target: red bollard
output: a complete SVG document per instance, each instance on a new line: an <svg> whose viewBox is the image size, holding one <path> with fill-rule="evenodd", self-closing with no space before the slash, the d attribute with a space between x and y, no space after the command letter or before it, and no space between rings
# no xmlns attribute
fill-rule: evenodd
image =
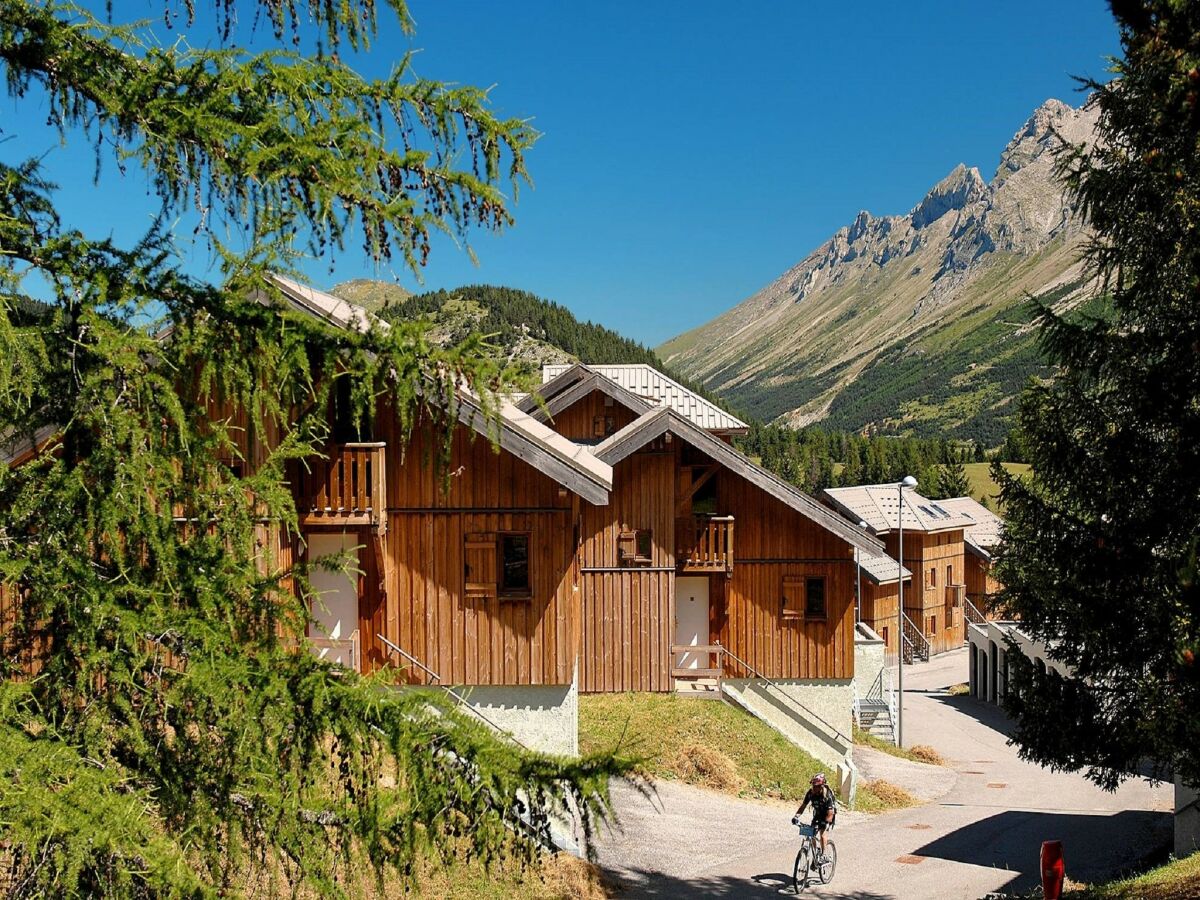
<svg viewBox="0 0 1200 900"><path fill-rule="evenodd" d="M1043 892L1045 900L1057 900L1061 897L1065 873L1063 851L1061 841L1043 841L1041 849L1041 858L1040 863Z"/></svg>

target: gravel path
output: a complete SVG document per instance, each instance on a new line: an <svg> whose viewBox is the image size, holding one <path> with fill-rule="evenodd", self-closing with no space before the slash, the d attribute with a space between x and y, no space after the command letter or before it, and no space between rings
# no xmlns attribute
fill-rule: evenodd
<svg viewBox="0 0 1200 900"><path fill-rule="evenodd" d="M966 655L960 651L905 671L905 743L931 745L947 758L949 767L930 774L927 767L873 751L860 754L863 770L930 799L924 806L874 816L842 812L836 834L840 863L833 885L808 891L812 896L880 900L887 898L977 898L997 890L1029 890L1037 884L1038 850L1043 839L1063 840L1068 875L1081 882L1115 875L1170 839L1171 787L1132 782L1108 795L1079 776L1051 772L1018 759L1016 749L1007 745L1007 721L1001 711L970 698L947 696L944 687L966 680ZM663 783L652 803L626 787L616 789L616 804L622 828L599 836L599 861L627 897L774 897L790 892L790 872L797 845L789 820L794 808L791 804L750 802L679 784Z"/></svg>

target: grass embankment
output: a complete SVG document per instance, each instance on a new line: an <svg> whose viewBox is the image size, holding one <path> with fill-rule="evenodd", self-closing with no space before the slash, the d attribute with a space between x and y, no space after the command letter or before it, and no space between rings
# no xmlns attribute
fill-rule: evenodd
<svg viewBox="0 0 1200 900"><path fill-rule="evenodd" d="M580 751L584 754L611 750L619 745L621 754L640 760L640 770L649 777L693 784L739 796L780 799L798 803L807 791L812 773L828 768L757 719L725 703L678 697L671 694L632 693L581 696L579 718ZM860 784L855 809L877 811L916 803L910 796L907 803L892 785Z"/></svg>
<svg viewBox="0 0 1200 900"><path fill-rule="evenodd" d="M945 764L945 760L935 749L927 745L916 745L908 749L899 747L855 726L853 737L855 743L861 745L870 747L893 756L915 762L941 766Z"/></svg>
<svg viewBox="0 0 1200 900"><path fill-rule="evenodd" d="M1063 895L1070 900L1192 900L1200 896L1200 853L1195 853L1183 859L1173 861L1135 877L1098 885L1069 887Z"/></svg>
<svg viewBox="0 0 1200 900"><path fill-rule="evenodd" d="M964 464L964 469L969 485L969 495L978 500L987 498L993 510L997 510L999 487L992 478L990 472L991 463L982 462ZM1028 474L1031 468L1028 464L1018 463L1003 463L1004 468L1011 473L1022 476Z"/></svg>

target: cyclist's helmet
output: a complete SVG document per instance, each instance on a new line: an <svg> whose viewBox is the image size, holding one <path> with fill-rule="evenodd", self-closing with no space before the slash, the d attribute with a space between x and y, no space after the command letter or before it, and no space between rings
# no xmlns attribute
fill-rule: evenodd
<svg viewBox="0 0 1200 900"><path fill-rule="evenodd" d="M811 778L810 783L815 787L826 784L826 776L822 773L817 773Z"/></svg>

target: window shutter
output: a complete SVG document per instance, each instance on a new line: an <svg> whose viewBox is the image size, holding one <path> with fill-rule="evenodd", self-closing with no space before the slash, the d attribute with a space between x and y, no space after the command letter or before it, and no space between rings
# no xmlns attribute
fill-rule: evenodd
<svg viewBox="0 0 1200 900"><path fill-rule="evenodd" d="M465 597L470 598L497 597L497 533L487 533L468 533L465 538L464 555Z"/></svg>
<svg viewBox="0 0 1200 900"><path fill-rule="evenodd" d="M782 615L786 618L798 618L803 617L805 605L805 578L801 576L784 576L782 588Z"/></svg>

